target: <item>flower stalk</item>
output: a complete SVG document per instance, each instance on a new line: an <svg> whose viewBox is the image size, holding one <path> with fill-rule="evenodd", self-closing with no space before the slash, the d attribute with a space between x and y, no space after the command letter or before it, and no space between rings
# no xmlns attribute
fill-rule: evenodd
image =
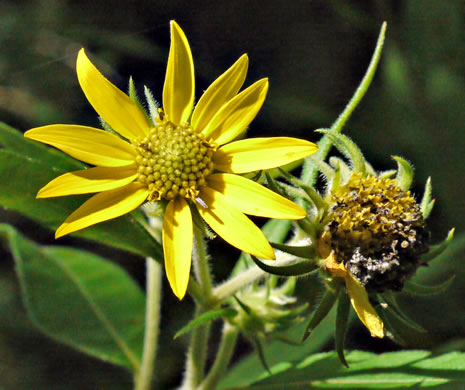
<svg viewBox="0 0 465 390"><path fill-rule="evenodd" d="M156 355L159 332L160 317L161 289L162 266L152 258L146 258L147 270L147 283L146 311L145 326L144 345L141 365L139 370L136 375L135 382L135 390L149 390L153 379L154 364Z"/></svg>
<svg viewBox="0 0 465 390"><path fill-rule="evenodd" d="M208 375L198 388L198 390L213 390L225 373L230 362L235 348L237 339L239 332L238 328L226 322L224 324L222 337L215 361Z"/></svg>

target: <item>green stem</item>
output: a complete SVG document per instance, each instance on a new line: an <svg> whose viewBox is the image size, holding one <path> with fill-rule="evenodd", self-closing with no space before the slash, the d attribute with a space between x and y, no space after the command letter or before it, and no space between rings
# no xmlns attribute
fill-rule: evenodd
<svg viewBox="0 0 465 390"><path fill-rule="evenodd" d="M202 292L203 297L204 301L208 301L211 296L213 288L212 279L210 269L208 262L208 257L205 240L202 233L199 229L194 228L194 242L192 260L194 273L196 277L198 283Z"/></svg>
<svg viewBox="0 0 465 390"><path fill-rule="evenodd" d="M182 385L180 389L183 390L191 390L196 388L200 384L203 379L207 352L207 347L210 328L210 322L193 330L187 356L185 377ZM202 314L203 310L197 308L195 315L197 317Z"/></svg>
<svg viewBox="0 0 465 390"><path fill-rule="evenodd" d="M240 289L260 279L265 277L267 274L255 265L249 268L245 271L239 274L235 277L225 282L219 286L214 289L213 294L213 302L221 302L235 294Z"/></svg>
<svg viewBox="0 0 465 390"><path fill-rule="evenodd" d="M213 300L211 299L213 290L212 279L208 262L208 257L205 240L200 230L194 227L194 242L192 258L193 270L197 280L197 284L192 283L191 289L195 289L190 293L195 292L196 297L195 301L196 305L195 317L197 317L210 308L209 303ZM210 323L193 329L187 356L185 377L181 389L188 390L194 389L200 384L204 377L208 343L210 328Z"/></svg>
<svg viewBox="0 0 465 390"><path fill-rule="evenodd" d="M366 72L361 82L348 104L330 128L336 132L340 132L350 117L352 113L358 105L366 93L370 85L378 65L380 58L384 42L386 27L388 25L384 22L381 28L374 53ZM302 180L305 183L312 186L316 181L318 170L310 160L306 159L303 167ZM331 149L332 143L331 139L325 135L318 143L319 150L313 156L313 158L323 161L326 157Z"/></svg>
<svg viewBox="0 0 465 390"><path fill-rule="evenodd" d="M159 333L160 311L161 281L162 272L160 264L151 258L146 258L147 270L147 288L145 326L144 345L141 366L137 374L135 382L135 390L149 390L152 382L158 337Z"/></svg>
<svg viewBox="0 0 465 390"><path fill-rule="evenodd" d="M236 344L237 338L239 333L238 329L225 321L224 325L222 339L217 354L216 359L209 373L205 379L196 390L213 390L216 386L222 377L224 375L232 357Z"/></svg>

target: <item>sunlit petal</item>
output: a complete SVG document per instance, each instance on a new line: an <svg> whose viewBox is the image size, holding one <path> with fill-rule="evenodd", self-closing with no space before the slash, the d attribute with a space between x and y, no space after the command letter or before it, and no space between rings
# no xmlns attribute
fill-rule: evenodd
<svg viewBox="0 0 465 390"><path fill-rule="evenodd" d="M148 193L146 186L139 183L130 183L124 187L100 193L89 199L69 216L61 226L57 230L55 234L56 239L63 236L101 222L115 218L130 212L139 206L146 200Z"/></svg>
<svg viewBox="0 0 465 390"><path fill-rule="evenodd" d="M271 218L284 219L300 219L306 216L305 210L289 200L262 186L253 181L237 175L231 174L214 174L207 177L208 185L215 190L221 192L227 202L235 207L239 210L247 214Z"/></svg>
<svg viewBox="0 0 465 390"><path fill-rule="evenodd" d="M244 132L249 124L255 117L262 106L268 90L268 79L261 79L243 91L227 103L219 110L206 127L203 132L205 136L214 140L217 145L221 145L231 141Z"/></svg>
<svg viewBox="0 0 465 390"><path fill-rule="evenodd" d="M271 138L254 138L237 141L225 145L215 152L213 159L216 169L226 172L237 173L244 173L257 170L275 168L309 156L317 151L317 146L314 144L305 140L285 137L275 137Z"/></svg>
<svg viewBox="0 0 465 390"><path fill-rule="evenodd" d="M82 161L93 165L114 167L130 165L134 160L137 152L126 142L116 136L102 130L84 126L72 125L50 125L32 129L26 132L24 136L30 139L42 142L55 147L75 158Z"/></svg>
<svg viewBox="0 0 465 390"><path fill-rule="evenodd" d="M213 82L201 97L194 110L191 122L194 129L198 132L202 131L213 117L221 108L224 104L230 100L238 93L244 82L247 73L248 63L248 58L246 54L244 54L225 72Z"/></svg>
<svg viewBox="0 0 465 390"><path fill-rule="evenodd" d="M229 203L221 193L205 186L201 191L199 196L208 207L207 209L201 205L197 205L197 209L202 217L214 231L230 244L248 253L264 259L275 259L274 252L262 232L251 220Z"/></svg>
<svg viewBox="0 0 465 390"><path fill-rule="evenodd" d="M350 296L351 303L359 318L371 333L371 336L376 337L383 338L385 334L384 329L384 324L369 301L368 295L364 287L347 271L346 282L346 286Z"/></svg>
<svg viewBox="0 0 465 390"><path fill-rule="evenodd" d="M328 269L333 277L344 278L350 297L352 306L353 306L359 318L371 333L372 336L381 338L384 337L384 324L370 303L368 295L365 289L352 275L345 267L342 262L337 262L333 251L326 259L325 264L326 269Z"/></svg>
<svg viewBox="0 0 465 390"><path fill-rule="evenodd" d="M130 140L137 137L145 136L149 129L147 121L144 114L129 97L104 77L86 56L84 49L81 49L78 55L77 62L77 74L80 85L88 100L99 115L116 131L124 137Z"/></svg>
<svg viewBox="0 0 465 390"><path fill-rule="evenodd" d="M168 280L174 293L179 299L183 298L186 292L190 274L193 239L193 226L192 217L189 206L183 198L178 197L168 203L165 214L163 225L163 243L165 262L165 268Z"/></svg>
<svg viewBox="0 0 465 390"><path fill-rule="evenodd" d="M133 165L122 167L98 167L76 171L64 174L54 179L41 189L37 195L37 198L42 198L64 196L78 194L92 193L111 190L127 185L136 179L137 175L137 166Z"/></svg>
<svg viewBox="0 0 465 390"><path fill-rule="evenodd" d="M192 56L188 41L183 31L175 21L171 21L171 43L163 92L163 105L165 113L170 121L177 124L187 121L192 111L195 89L194 68Z"/></svg>

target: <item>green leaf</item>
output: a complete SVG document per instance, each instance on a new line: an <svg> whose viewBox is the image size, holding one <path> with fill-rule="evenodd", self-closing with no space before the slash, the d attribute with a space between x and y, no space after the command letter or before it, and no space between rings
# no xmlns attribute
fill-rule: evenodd
<svg viewBox="0 0 465 390"><path fill-rule="evenodd" d="M264 263L255 257L256 256L251 255L252 259L257 266L264 271L273 275L284 276L296 276L308 274L315 271L320 267L312 261L308 261L304 260L290 265L276 266L270 266Z"/></svg>
<svg viewBox="0 0 465 390"><path fill-rule="evenodd" d="M37 154L37 158L28 157L21 153L0 149L0 164L3 172L0 179L0 204L3 208L13 210L37 221L44 226L54 230L65 220L67 216L80 206L89 196L72 196L44 199L36 199L37 191L50 181L68 170L81 169L82 165L78 164L71 168L61 168L68 164L70 159L62 153L50 148L45 148ZM102 223L75 233L73 235L89 239L132 252L142 256L150 256L156 259L163 259L161 245L135 220L141 212L135 212L110 221ZM24 139L25 149L29 152L28 140Z"/></svg>
<svg viewBox="0 0 465 390"><path fill-rule="evenodd" d="M455 275L453 275L445 281L441 283L436 285L428 286L416 283L409 281L404 285L403 291L412 295L425 296L431 296L440 294L444 292L451 286L455 279Z"/></svg>
<svg viewBox="0 0 465 390"><path fill-rule="evenodd" d="M211 321L222 318L232 318L237 315L237 311L232 308L223 308L221 309L212 310L204 313L192 320L175 334L174 339L175 339Z"/></svg>
<svg viewBox="0 0 465 390"><path fill-rule="evenodd" d="M346 355L350 368L343 367L337 359L336 353L333 352L314 354L299 362L282 361L280 372L275 372L273 376L265 375L247 388L256 390L301 389L329 388L334 389L368 389L421 388L451 385L447 388L459 389L465 387L465 353L459 352L453 352L435 356L427 351L412 350L412 351L391 352L378 355L369 352L353 351Z"/></svg>
<svg viewBox="0 0 465 390"><path fill-rule="evenodd" d="M0 145L10 151L15 152L23 157L38 160L50 166L67 171L83 169L87 166L55 149L49 147L41 143L27 139L21 132L11 127L4 123L0 122Z"/></svg>
<svg viewBox="0 0 465 390"><path fill-rule="evenodd" d="M0 237L9 247L13 255L27 311L30 318L42 331L54 339L100 359L129 368L133 371L138 370L142 349L144 333L145 299L143 293L134 281L121 268L102 258L87 252L65 247L47 247L38 245L20 235L12 226L1 224L0 229Z"/></svg>
<svg viewBox="0 0 465 390"><path fill-rule="evenodd" d="M404 191L408 191L412 183L413 179L413 168L409 162L402 158L398 156L391 156L397 162L398 166L397 174L395 179L399 187Z"/></svg>

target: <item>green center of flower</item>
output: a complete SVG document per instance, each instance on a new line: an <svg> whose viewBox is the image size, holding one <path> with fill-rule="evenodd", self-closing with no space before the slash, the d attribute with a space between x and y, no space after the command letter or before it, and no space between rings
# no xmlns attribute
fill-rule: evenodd
<svg viewBox="0 0 465 390"><path fill-rule="evenodd" d="M419 206L409 192L405 192L391 179L382 179L372 176L364 178L360 175L353 175L348 184L341 188L333 197L332 220L327 226L330 236L330 244L336 255L337 261L343 262L347 270L352 273L367 290L380 292L386 289L395 290L400 290L407 279L412 276L418 266L421 255L425 253L428 248L427 244L428 234L424 227L424 221Z"/></svg>
<svg viewBox="0 0 465 390"><path fill-rule="evenodd" d="M138 153L135 160L138 166L138 176L137 181L146 184L150 192L148 200L153 201L164 199L170 200L177 196L181 196L185 198L194 199L198 196L200 188L206 185L206 178L213 170L212 156L214 152L214 146L208 142L188 124L176 125L168 121L164 121L152 129L147 137L138 140L133 144Z"/></svg>

